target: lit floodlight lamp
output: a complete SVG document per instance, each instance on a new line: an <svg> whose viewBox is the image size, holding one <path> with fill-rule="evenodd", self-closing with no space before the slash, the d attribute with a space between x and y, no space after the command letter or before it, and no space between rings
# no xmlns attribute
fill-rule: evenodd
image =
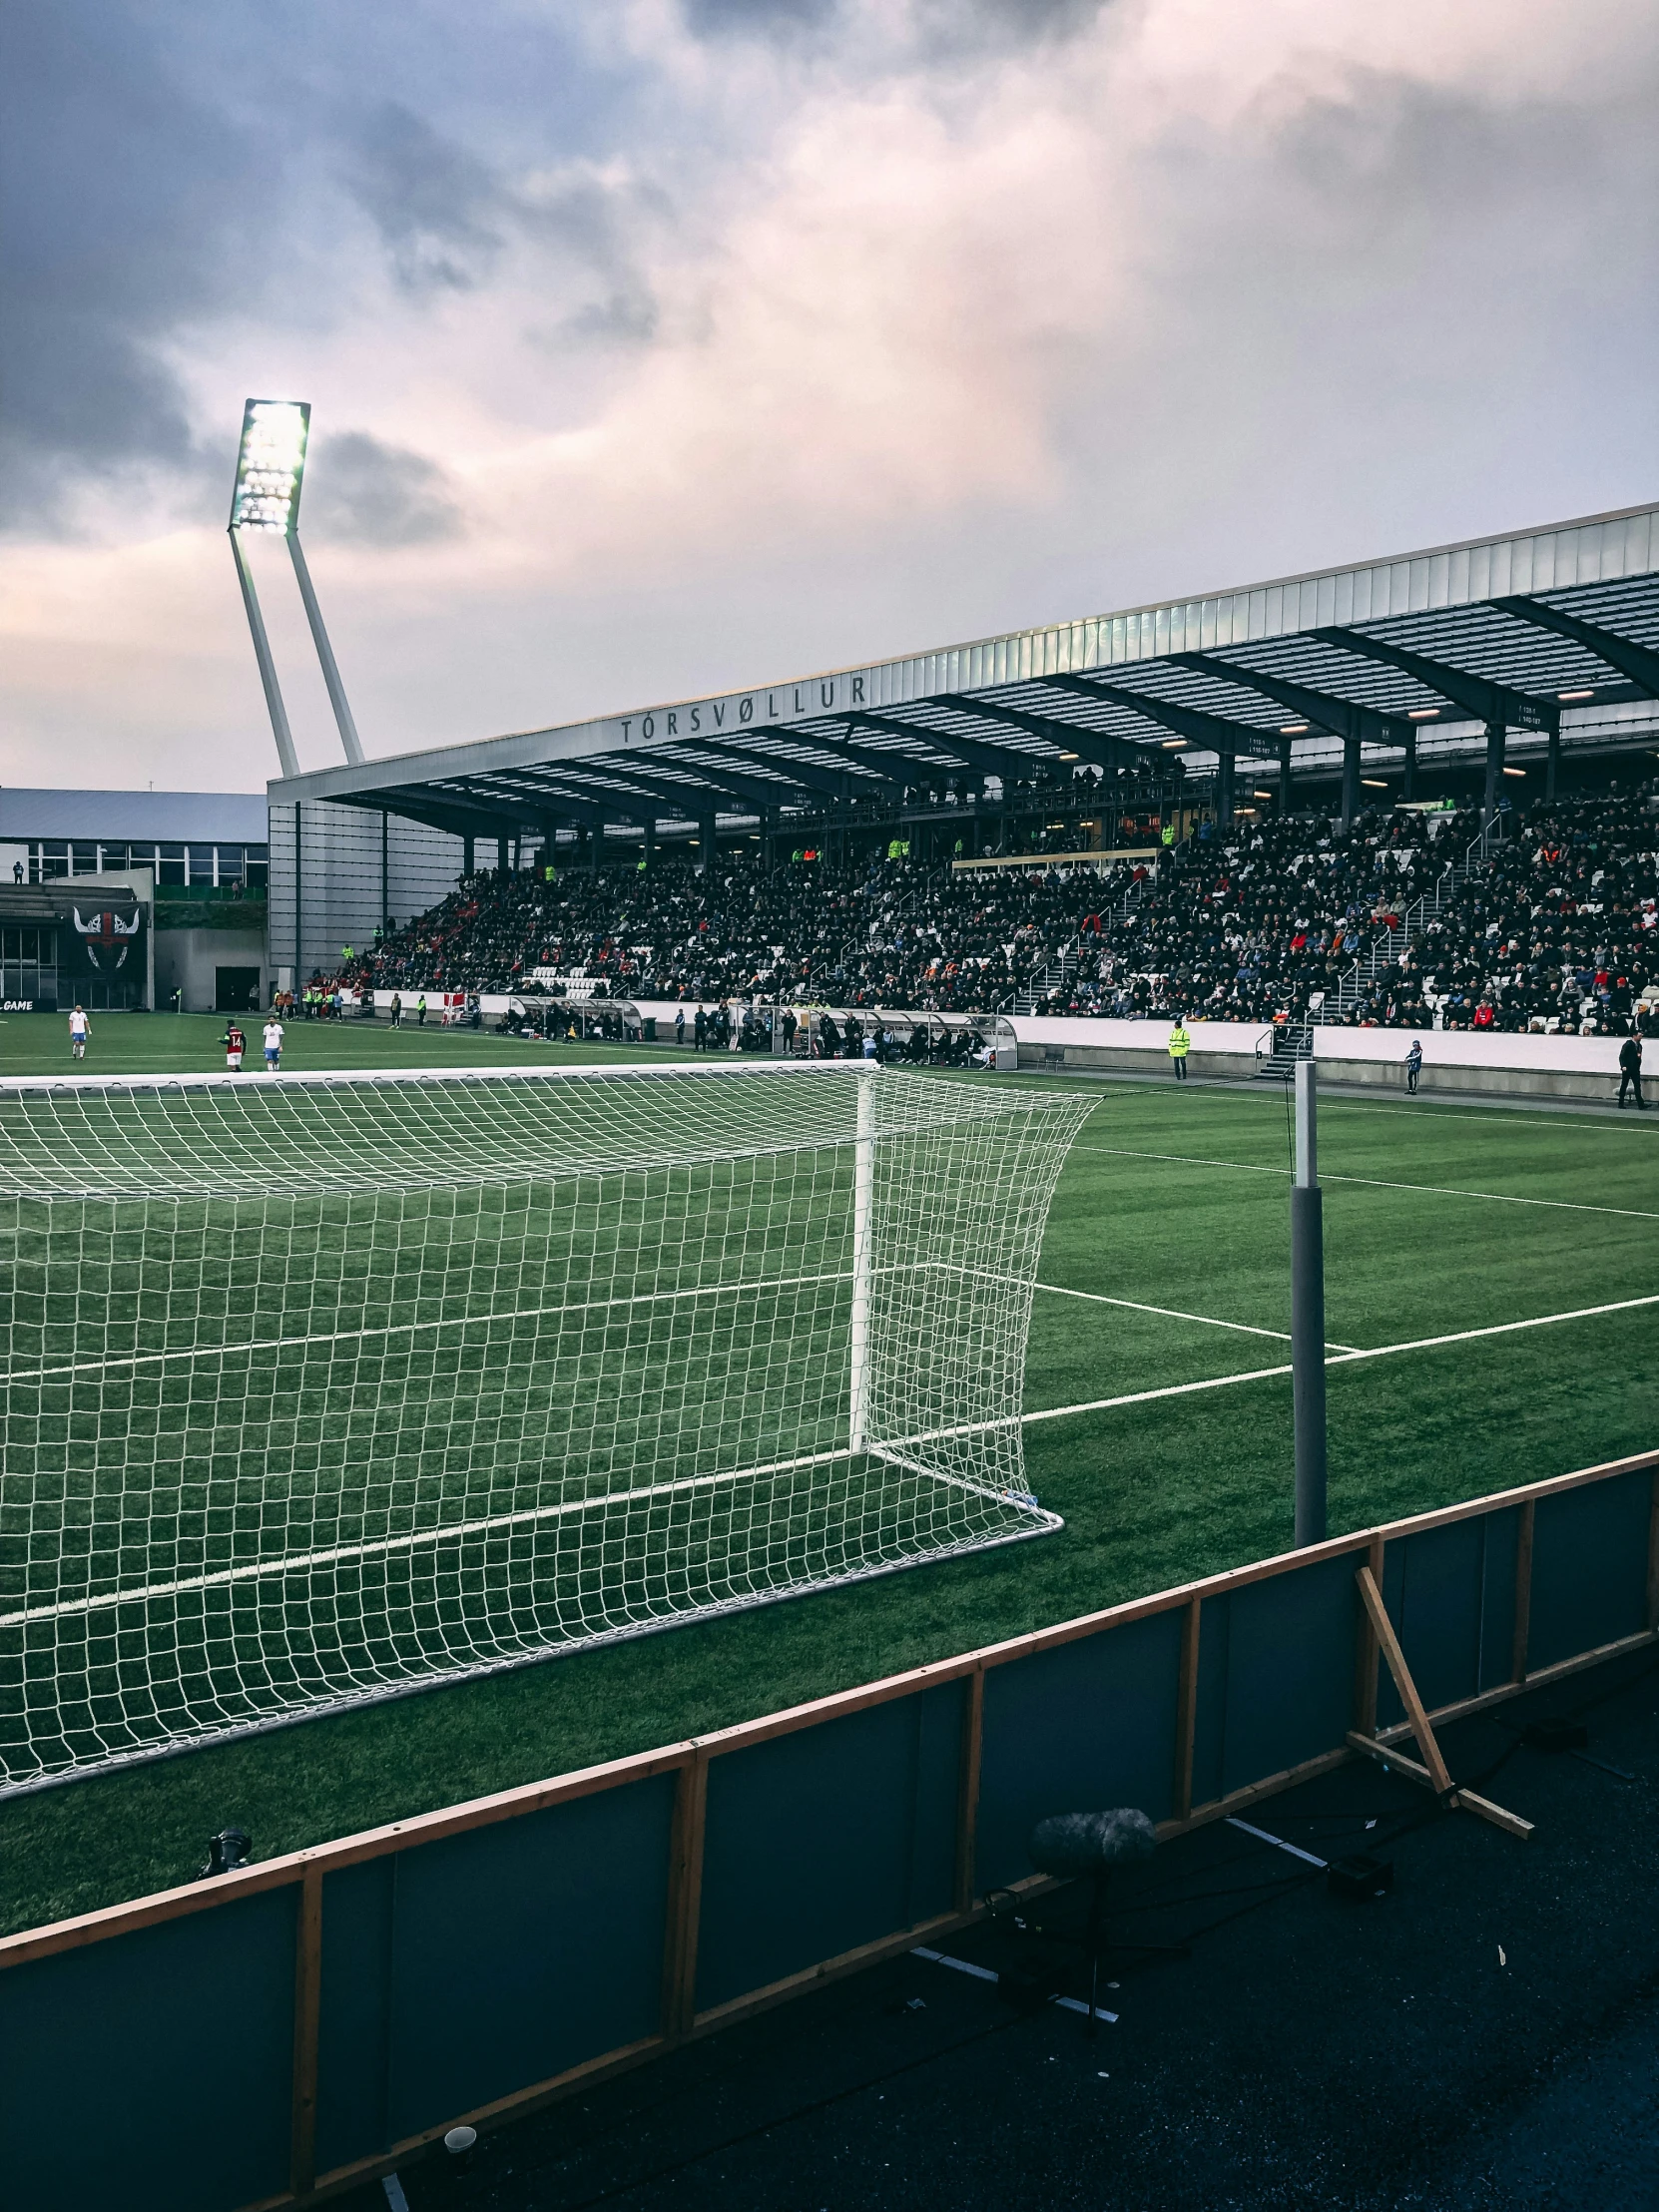
<svg viewBox="0 0 1659 2212"><path fill-rule="evenodd" d="M250 528L289 533L296 527L310 412L308 402L254 399L247 400L230 521L231 529Z"/></svg>
<svg viewBox="0 0 1659 2212"><path fill-rule="evenodd" d="M298 508L302 488L310 409L307 402L250 398L246 405L229 528L244 599L283 775L290 778L298 774L297 759L242 534L249 530L277 533L285 539L347 762L359 766L364 758L297 533Z"/></svg>

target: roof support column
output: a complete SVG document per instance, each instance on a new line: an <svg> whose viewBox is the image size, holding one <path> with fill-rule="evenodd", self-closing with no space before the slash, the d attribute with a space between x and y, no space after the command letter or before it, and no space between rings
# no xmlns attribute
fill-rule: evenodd
<svg viewBox="0 0 1659 2212"><path fill-rule="evenodd" d="M1216 812L1219 826L1230 826L1234 818L1235 780L1235 757L1230 750L1222 750L1218 756Z"/></svg>
<svg viewBox="0 0 1659 2212"><path fill-rule="evenodd" d="M502 831L495 839L497 854L497 872L504 877L508 871L510 858L510 834Z"/></svg>
<svg viewBox="0 0 1659 2212"><path fill-rule="evenodd" d="M1416 750L1416 733L1413 728L1404 738L1404 760L1401 797L1408 802L1415 797Z"/></svg>
<svg viewBox="0 0 1659 2212"><path fill-rule="evenodd" d="M716 818L711 814L701 819L699 826L699 851L698 872L706 874L714 864L716 855Z"/></svg>
<svg viewBox="0 0 1659 2212"><path fill-rule="evenodd" d="M1343 742L1341 817L1342 828L1345 832L1351 830L1360 805L1360 785L1361 745L1359 739L1347 738Z"/></svg>
<svg viewBox="0 0 1659 2212"><path fill-rule="evenodd" d="M640 820L642 835L642 863L647 872L654 866L656 854L656 821L653 813L647 812Z"/></svg>
<svg viewBox="0 0 1659 2212"><path fill-rule="evenodd" d="M1293 748L1291 738L1281 737L1279 744L1279 811L1282 816L1289 816L1293 811L1293 777L1292 762Z"/></svg>
<svg viewBox="0 0 1659 2212"><path fill-rule="evenodd" d="M1545 799L1551 803L1555 801L1560 755L1560 732L1558 727L1549 733L1546 760L1546 778Z"/></svg>
<svg viewBox="0 0 1659 2212"><path fill-rule="evenodd" d="M464 876L470 876L476 872L475 861L475 836L467 832L463 837L463 859L462 872Z"/></svg>
<svg viewBox="0 0 1659 2212"><path fill-rule="evenodd" d="M1494 819L1506 751L1506 729L1503 723L1493 721L1486 725L1486 752L1482 826L1486 826Z"/></svg>

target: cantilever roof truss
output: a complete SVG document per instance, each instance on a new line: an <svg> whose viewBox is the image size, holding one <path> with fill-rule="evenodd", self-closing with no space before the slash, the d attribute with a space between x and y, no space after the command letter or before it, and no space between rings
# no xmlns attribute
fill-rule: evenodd
<svg viewBox="0 0 1659 2212"><path fill-rule="evenodd" d="M1659 506L1647 506L1502 537L1027 631L870 666L278 780L268 788L274 805L324 800L386 811L483 835L552 826L705 822L722 815L822 809L835 801L998 776L1006 783L1144 756L1205 768L1221 754L1306 757L1338 738L1384 747L1490 714L1516 730L1547 731L1629 701L1659 701Z"/></svg>

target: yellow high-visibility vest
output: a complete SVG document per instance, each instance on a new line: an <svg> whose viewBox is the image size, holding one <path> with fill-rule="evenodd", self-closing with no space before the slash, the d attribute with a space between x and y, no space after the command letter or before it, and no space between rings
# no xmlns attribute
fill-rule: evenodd
<svg viewBox="0 0 1659 2212"><path fill-rule="evenodd" d="M1171 1057L1184 1058L1188 1054L1191 1042L1189 1032L1182 1024L1177 1023L1169 1038L1168 1049Z"/></svg>

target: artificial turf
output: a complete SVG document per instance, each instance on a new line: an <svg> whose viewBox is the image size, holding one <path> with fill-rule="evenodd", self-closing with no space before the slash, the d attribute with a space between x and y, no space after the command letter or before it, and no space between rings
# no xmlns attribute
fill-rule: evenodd
<svg viewBox="0 0 1659 2212"><path fill-rule="evenodd" d="M251 1830L261 1857L711 1729L1286 1548L1291 1538L1291 1395L1286 1374L1030 1422L1025 1437L1031 1486L1067 1523L1060 1534L643 1638L0 1802L5 1927L29 1926L190 1879L211 1832L232 1822ZM1324 1101L1328 1332L1333 1347L1374 1348L1659 1295L1659 1126L1641 1118L1377 1099ZM1042 1259L1026 1379L1027 1411L1079 1405L1285 1365L1286 1341L1059 1294L1080 1291L1272 1332L1289 1330L1286 1117L1277 1090L1104 1084L1062 1176ZM1643 1307L1329 1369L1332 1528L1355 1528L1653 1445L1659 1307ZM299 1027L317 1065L359 1065L407 1039ZM19 1049L14 1020L0 1036L0 1072L22 1072ZM132 1067L98 1032L98 1069ZM456 1061L483 1061L477 1038L454 1038Z"/></svg>

